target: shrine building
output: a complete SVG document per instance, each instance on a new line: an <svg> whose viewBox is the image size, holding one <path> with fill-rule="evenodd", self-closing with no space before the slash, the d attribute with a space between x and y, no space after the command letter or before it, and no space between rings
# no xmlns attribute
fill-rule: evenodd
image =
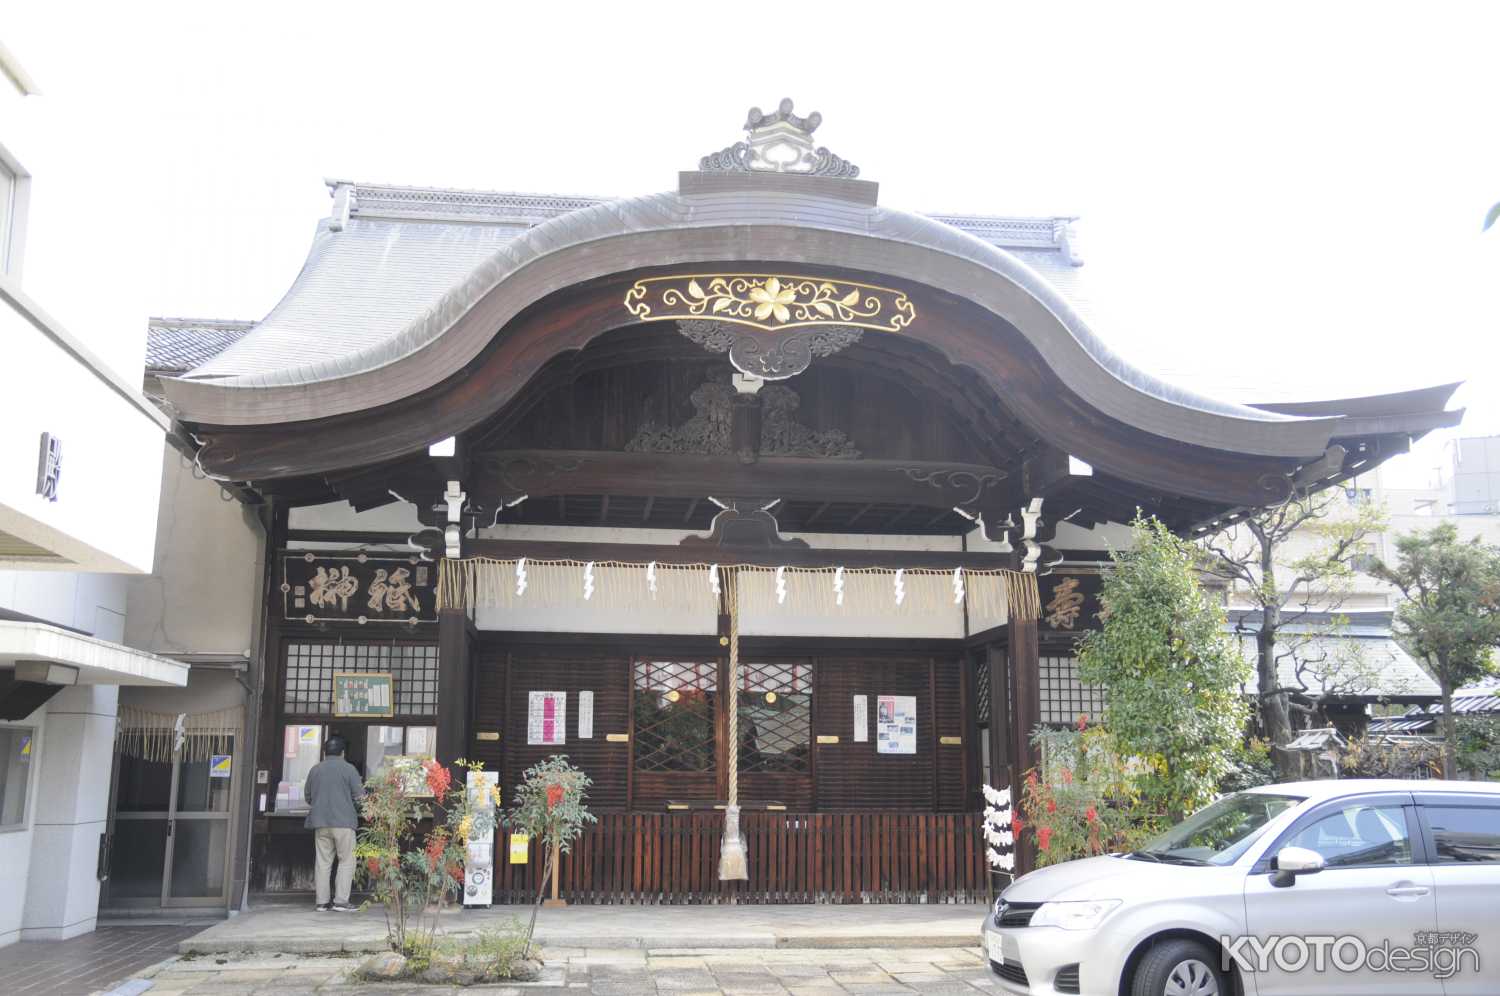
<svg viewBox="0 0 1500 996"><path fill-rule="evenodd" d="M576 902L834 902L985 900L992 884L980 829L981 787L1015 785L1034 760L1029 732L1098 709L1075 675L1074 641L1097 620L1101 567L1140 509L1185 536L1376 467L1430 430L1456 424L1451 385L1375 397L1249 406L1216 400L1151 377L1112 352L1084 317L1071 219L919 215L882 202L876 181L813 139L821 121L784 102L770 113L751 110L742 140L706 156L665 192L616 200L330 182L331 203L297 279L267 317L256 323L159 322L165 334L199 348L189 363L158 369L154 384L195 467L260 517L266 553L232 781L233 807L218 873L256 893L310 891L313 850L301 784L330 734L350 740L350 760L368 774L397 754L483 760L508 797L527 766L560 753L589 773L598 822L563 861L562 896ZM726 805L740 806L750 879L720 882L716 873ZM510 864L502 850L495 867L495 902L529 902L540 863ZM1235 349L1206 324L1196 348Z"/></svg>

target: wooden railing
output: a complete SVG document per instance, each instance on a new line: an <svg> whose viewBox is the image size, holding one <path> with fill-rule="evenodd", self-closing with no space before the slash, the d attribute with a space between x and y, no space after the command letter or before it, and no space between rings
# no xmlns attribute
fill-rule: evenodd
<svg viewBox="0 0 1500 996"><path fill-rule="evenodd" d="M561 860L560 895L569 902L598 904L979 902L991 898L978 814L884 813L800 813L745 811L740 820L748 851L750 880L743 882L720 882L716 875L724 818L720 812L602 814ZM533 845L527 865L510 864L503 834L496 854L495 903L530 903L537 894L544 855Z"/></svg>

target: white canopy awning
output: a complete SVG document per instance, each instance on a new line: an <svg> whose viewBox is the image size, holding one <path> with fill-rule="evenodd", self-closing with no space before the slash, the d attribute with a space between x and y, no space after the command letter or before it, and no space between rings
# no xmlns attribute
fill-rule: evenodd
<svg viewBox="0 0 1500 996"><path fill-rule="evenodd" d="M0 620L0 666L9 667L21 662L36 661L65 665L77 669L76 682L80 684L110 684L140 686L186 686L190 665L40 622Z"/></svg>

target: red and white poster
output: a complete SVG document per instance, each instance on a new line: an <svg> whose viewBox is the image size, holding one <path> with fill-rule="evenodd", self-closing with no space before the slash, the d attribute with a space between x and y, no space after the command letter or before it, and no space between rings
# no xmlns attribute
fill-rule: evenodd
<svg viewBox="0 0 1500 996"><path fill-rule="evenodd" d="M528 700L528 745L560 746L566 743L566 691L531 691Z"/></svg>

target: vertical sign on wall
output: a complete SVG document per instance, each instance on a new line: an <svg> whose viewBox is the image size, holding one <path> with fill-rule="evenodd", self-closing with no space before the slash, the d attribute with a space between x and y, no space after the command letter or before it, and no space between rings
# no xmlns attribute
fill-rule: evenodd
<svg viewBox="0 0 1500 996"><path fill-rule="evenodd" d="M859 694L853 696L853 742L868 742L868 695Z"/></svg>
<svg viewBox="0 0 1500 996"><path fill-rule="evenodd" d="M463 906L489 906L492 902L495 829L494 820L498 791L498 772L469 770L466 785L470 808L487 814L488 828L481 833L477 829L471 833L467 847L464 883Z"/></svg>
<svg viewBox="0 0 1500 996"><path fill-rule="evenodd" d="M566 744L566 691L530 691L528 699L528 745L559 746Z"/></svg>
<svg viewBox="0 0 1500 996"><path fill-rule="evenodd" d="M577 736L581 739L592 739L593 735L594 705L594 694L592 690L583 690L578 693L578 717Z"/></svg>

